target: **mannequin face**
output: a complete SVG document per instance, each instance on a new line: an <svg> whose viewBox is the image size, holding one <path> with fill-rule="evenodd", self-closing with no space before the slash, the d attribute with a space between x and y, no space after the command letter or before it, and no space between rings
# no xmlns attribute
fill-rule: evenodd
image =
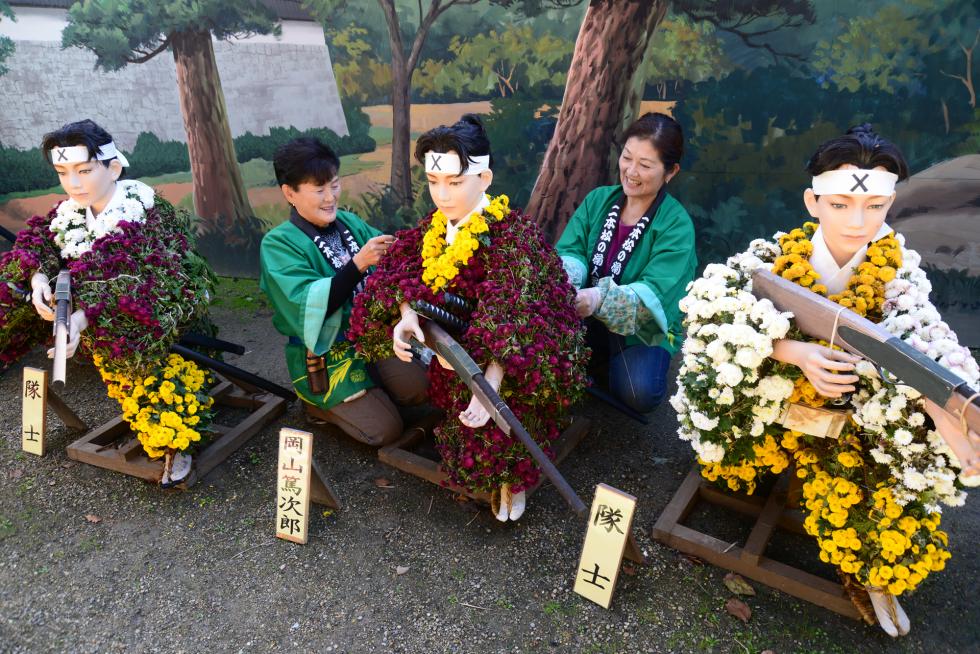
<svg viewBox="0 0 980 654"><path fill-rule="evenodd" d="M432 201L436 206L450 221L455 222L463 218L480 203L482 197L492 182L492 171L482 171L479 175L456 175L449 173L427 173L428 187Z"/></svg>
<svg viewBox="0 0 980 654"><path fill-rule="evenodd" d="M820 222L825 243L838 264L842 265L851 259L855 253L870 242L884 223L887 213L895 198L895 192L888 196L851 195L847 194L830 194L817 197L810 188L804 192L804 201L811 216ZM854 164L845 164L838 169L858 169ZM885 167L879 166L874 169L885 171Z"/></svg>
<svg viewBox="0 0 980 654"><path fill-rule="evenodd" d="M660 191L661 187L679 171L679 165L675 164L672 169L667 170L661 160L657 150L649 139L636 137L631 137L626 141L619 159L619 168L620 180L627 198L635 197L640 198L653 197Z"/></svg>
<svg viewBox="0 0 980 654"><path fill-rule="evenodd" d="M58 175L61 186L71 199L86 207L90 207L95 214L101 212L109 202L115 190L115 183L123 170L119 160L112 159L107 166L96 160L77 163L63 163L55 164L54 168Z"/></svg>
<svg viewBox="0 0 980 654"><path fill-rule="evenodd" d="M281 189L286 199L306 221L320 227L325 227L336 219L336 214L341 191L340 177L339 175L325 184L318 184L315 180L300 183L296 189L286 184L282 185Z"/></svg>

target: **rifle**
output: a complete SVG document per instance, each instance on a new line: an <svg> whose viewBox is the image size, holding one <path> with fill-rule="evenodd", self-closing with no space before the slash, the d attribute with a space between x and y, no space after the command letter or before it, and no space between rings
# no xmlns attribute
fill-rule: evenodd
<svg viewBox="0 0 980 654"><path fill-rule="evenodd" d="M71 281L70 272L66 269L61 269L56 279L54 296L56 301L54 327L55 340L52 383L64 387L66 374L66 349L70 330L69 323L71 312Z"/></svg>
<svg viewBox="0 0 980 654"><path fill-rule="evenodd" d="M425 345L413 337L410 342L416 352L423 351L427 346L449 363L474 395L489 412L495 424L506 434L516 436L526 448L547 478L553 483L561 495L576 514L583 517L588 510L582 501L494 389L486 380L481 369L456 340L451 336L431 317L435 312L430 309L437 309L444 313L449 313L425 302L419 302L417 308L420 315L430 318L422 327L426 340Z"/></svg>
<svg viewBox="0 0 980 654"><path fill-rule="evenodd" d="M805 334L828 341L868 360L877 367L885 383L891 383L888 378L896 377L941 407L949 414L960 417L964 435L946 441L957 456L965 475L980 474L980 437L975 436L980 430L980 394L959 377L878 325L831 301L767 270L759 269L752 274L753 292L757 297L770 299L778 310L793 312L795 325Z"/></svg>

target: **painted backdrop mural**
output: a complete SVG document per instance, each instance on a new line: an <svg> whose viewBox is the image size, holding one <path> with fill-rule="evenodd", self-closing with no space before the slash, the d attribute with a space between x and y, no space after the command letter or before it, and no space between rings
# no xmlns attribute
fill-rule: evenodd
<svg viewBox="0 0 980 654"><path fill-rule="evenodd" d="M470 111L484 114L496 152L495 188L529 210L544 227L555 234L590 188L609 181L622 126L643 110L668 111L684 125L689 143L675 192L696 220L702 266L744 246L750 239L801 222L804 157L820 142L855 123L870 121L908 155L914 176L901 190L888 220L906 234L928 261L937 299L955 325L980 305L980 115L976 95L980 17L970 0L840 2L836 0L750 0L727 3L587 0L325 0L260 2L216 0L198 3L211 10L163 25L163 33L141 33L133 21L113 35L94 28L104 17L70 2L0 2L0 94L4 106L0 119L0 224L14 229L32 212L49 208L56 196L55 181L33 146L43 132L69 119L92 116L118 135L133 164L131 171L195 214L210 258L227 274L255 274L254 247L266 229L284 219L287 210L274 184L270 161L275 145L304 130L321 134L343 154L344 203L388 231L411 223L430 208L410 156L414 135ZM82 84L130 85L118 103L109 90L73 104L51 100L79 79L54 73L29 77L39 51L50 57L55 71L66 62L83 62ZM115 3L121 16L154 15L167 3L131 0ZM164 99L141 104L132 98L149 97ZM980 333L963 323L960 334Z"/></svg>

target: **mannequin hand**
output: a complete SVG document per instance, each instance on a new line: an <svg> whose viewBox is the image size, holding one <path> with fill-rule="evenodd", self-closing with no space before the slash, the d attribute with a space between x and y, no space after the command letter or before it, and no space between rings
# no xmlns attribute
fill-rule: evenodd
<svg viewBox="0 0 980 654"><path fill-rule="evenodd" d="M850 372L861 359L854 355L814 343L808 343L787 339L782 339L774 344L773 358L786 363L790 363L799 367L810 382L821 395L830 398L836 398L855 390L854 384L860 379L856 374L835 374L835 372Z"/></svg>
<svg viewBox="0 0 980 654"><path fill-rule="evenodd" d="M354 255L353 260L359 271L363 272L371 266L377 265L395 240L394 236L388 235L379 235L368 240L358 253Z"/></svg>
<svg viewBox="0 0 980 654"><path fill-rule="evenodd" d="M576 312L580 318L585 318L591 316L597 311L601 304L602 295L600 289L593 287L589 288L577 290L575 304Z"/></svg>
<svg viewBox="0 0 980 654"><path fill-rule="evenodd" d="M419 323L418 314L405 303L402 310L402 318L395 326L393 332L393 349L394 353L398 359L404 362L409 362L412 360L411 347L408 341L413 336L420 341L424 343L425 339Z"/></svg>
<svg viewBox="0 0 980 654"><path fill-rule="evenodd" d="M83 309L79 309L72 313L69 319L69 335L66 347L66 359L73 356L80 342L80 334L88 327L88 322ZM53 358L55 352L54 348L50 348L47 353L49 358Z"/></svg>
<svg viewBox="0 0 980 654"><path fill-rule="evenodd" d="M33 275L31 279L32 295L32 302L37 312L42 319L49 321L54 321L54 313L50 305L53 295L48 277L39 271Z"/></svg>

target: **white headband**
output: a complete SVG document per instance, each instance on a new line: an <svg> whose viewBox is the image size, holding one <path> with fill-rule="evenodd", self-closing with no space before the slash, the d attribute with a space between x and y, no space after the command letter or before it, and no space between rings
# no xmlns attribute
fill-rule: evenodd
<svg viewBox="0 0 980 654"><path fill-rule="evenodd" d="M812 178L812 189L815 195L854 195L889 196L893 194L898 177L895 173L879 170L857 169L839 169L825 172Z"/></svg>
<svg viewBox="0 0 980 654"><path fill-rule="evenodd" d="M440 173L456 175L461 175L461 161L459 156L453 152L447 153L425 152L425 173ZM489 170L490 155L469 156L469 165L464 175L478 175L484 171Z"/></svg>
<svg viewBox="0 0 980 654"><path fill-rule="evenodd" d="M52 164L84 163L91 160L89 149L83 145L77 145L66 147L55 147L50 149L50 156ZM123 154L118 151L114 142L110 142L100 147L97 154L96 159L102 161L117 158L124 169L129 166L129 162Z"/></svg>

